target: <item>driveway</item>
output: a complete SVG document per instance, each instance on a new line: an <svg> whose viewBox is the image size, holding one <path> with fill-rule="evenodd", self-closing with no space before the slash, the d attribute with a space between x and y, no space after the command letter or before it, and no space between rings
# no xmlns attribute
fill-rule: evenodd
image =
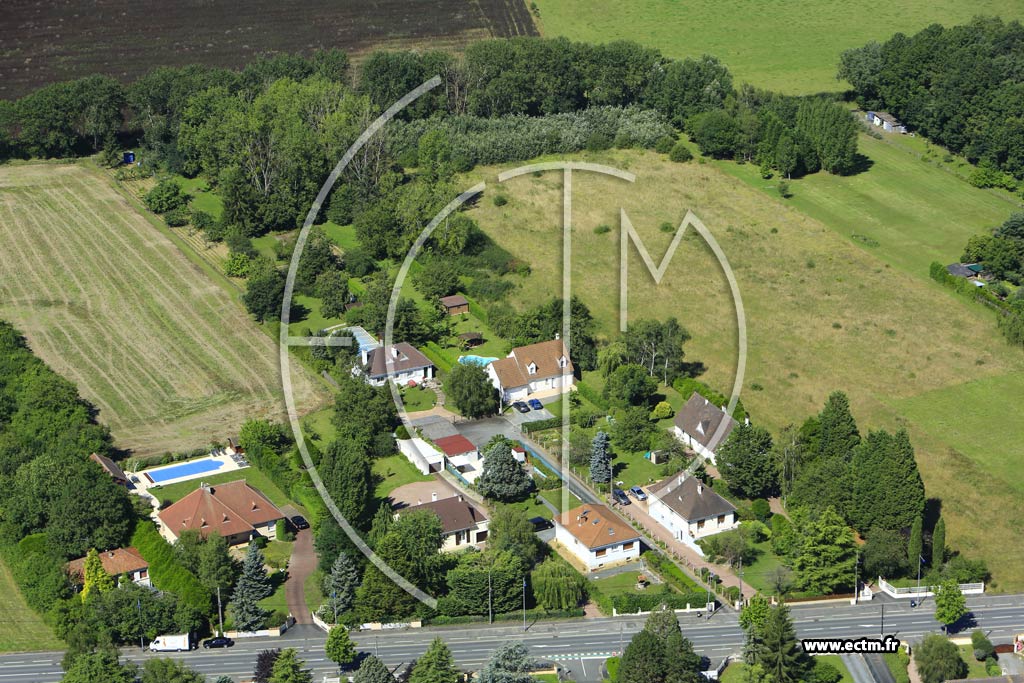
<svg viewBox="0 0 1024 683"><path fill-rule="evenodd" d="M461 422L457 425L457 432L463 435L480 450L495 436L500 434L516 440L522 436L518 431L504 416L471 421Z"/></svg>
<svg viewBox="0 0 1024 683"><path fill-rule="evenodd" d="M305 599L305 584L308 578L317 567L317 558L313 544L313 536L311 528L297 532L288 566L285 584L286 599L289 611L299 624L307 624L312 623L310 611Z"/></svg>
<svg viewBox="0 0 1024 683"><path fill-rule="evenodd" d="M513 407L502 415L508 422L517 427L525 423L555 418L555 415L546 409L536 410L531 409L528 413L521 413Z"/></svg>

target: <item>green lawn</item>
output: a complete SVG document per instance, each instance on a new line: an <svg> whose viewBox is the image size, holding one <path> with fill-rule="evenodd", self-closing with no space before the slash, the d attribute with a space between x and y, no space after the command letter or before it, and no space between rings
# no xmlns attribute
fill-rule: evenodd
<svg viewBox="0 0 1024 683"><path fill-rule="evenodd" d="M202 481L213 485L243 479L266 495L276 506L283 506L291 503L287 496L265 475L255 467L250 466L244 469L216 474L164 486L155 486L148 489L157 499L175 502L199 487Z"/></svg>
<svg viewBox="0 0 1024 683"><path fill-rule="evenodd" d="M547 673L549 674L540 674L532 675L531 678L532 680L539 681L545 683L558 683L559 681L557 674Z"/></svg>
<svg viewBox="0 0 1024 683"><path fill-rule="evenodd" d="M260 601L259 604L267 610L288 612L288 608L286 594L285 582L282 577L278 578L276 575L272 575L272 578L279 581L272 595Z"/></svg>
<svg viewBox="0 0 1024 683"><path fill-rule="evenodd" d="M623 481L623 487L627 489L634 485L645 485L662 479L661 470L661 465L652 464L650 460L644 457L644 452L626 452L616 451L613 463L615 481Z"/></svg>
<svg viewBox="0 0 1024 683"><path fill-rule="evenodd" d="M287 565L292 553L294 542L275 540L269 542L263 552L267 564L278 569L284 569Z"/></svg>
<svg viewBox="0 0 1024 683"><path fill-rule="evenodd" d="M484 339L483 343L466 351L459 351L457 355L469 354L484 357L504 358L508 355L511 345L492 331L488 325L468 312L457 316L452 316L454 337L465 332L478 332L482 334Z"/></svg>
<svg viewBox="0 0 1024 683"><path fill-rule="evenodd" d="M651 590L651 587L658 584L653 584L644 590L638 591L636 588L637 579L640 574L649 572L632 571L622 573L609 577L589 580L588 583L592 584L598 588L600 592L609 597L622 594L639 594Z"/></svg>
<svg viewBox="0 0 1024 683"><path fill-rule="evenodd" d="M175 178L184 191L192 197L190 204L191 210L199 210L209 213L216 219L220 218L224 209L223 201L217 194L210 190L208 181L200 177L188 179L182 176L175 176Z"/></svg>
<svg viewBox="0 0 1024 683"><path fill-rule="evenodd" d="M431 390L418 387L405 387L401 389L401 395L406 411L411 413L421 411L428 410L434 406L436 402L436 394Z"/></svg>
<svg viewBox="0 0 1024 683"><path fill-rule="evenodd" d="M302 425L304 429L304 433L307 437L320 442L321 446L325 445L333 441L336 435L336 429L333 423L334 408L329 408L309 414L302 419Z"/></svg>
<svg viewBox="0 0 1024 683"><path fill-rule="evenodd" d="M772 552L770 541L764 541L753 545L759 554L752 564L743 567L743 580L745 585L753 588L767 595L773 594L774 590L770 586L772 573L779 567L783 565L782 560ZM743 591L749 595L749 588Z"/></svg>
<svg viewBox="0 0 1024 683"><path fill-rule="evenodd" d="M535 501L531 496L523 501L506 504L510 507L519 509L525 514L527 518L540 517L547 519L552 519L553 515L552 511L545 505L541 501L539 497ZM550 492L546 491L542 493L543 497L547 499L547 494L552 494L557 491L557 495L561 496L561 488Z"/></svg>
<svg viewBox="0 0 1024 683"><path fill-rule="evenodd" d="M978 662L973 655L973 649L970 644L958 645L961 657L968 667L968 673L967 678L988 678L984 662Z"/></svg>
<svg viewBox="0 0 1024 683"><path fill-rule="evenodd" d="M630 39L658 49L670 57L698 57L704 53L717 56L730 67L737 85L745 81L757 86L795 93L810 93L842 90L849 86L834 79L840 52L872 40L883 41L896 32L913 33L936 21L947 25L969 21L973 15L1001 15L1005 20L1024 16L1021 3L1010 0L978 0L969 4L954 0L913 0L897 5L866 6L834 0L796 0L785 3L758 3L745 0L696 0L684 3L668 0L635 0L628 2L593 0L583 3L572 0L536 0L541 34L599 43Z"/></svg>
<svg viewBox="0 0 1024 683"><path fill-rule="evenodd" d="M344 319L324 317L321 312L321 299L301 294L294 294L293 299L293 306L297 304L305 309L305 313L297 318L293 317L290 323L289 328L292 335L304 335L307 331L312 334L319 330L343 323Z"/></svg>
<svg viewBox="0 0 1024 683"><path fill-rule="evenodd" d="M359 242L354 227L350 225L341 226L329 221L322 225L326 235L336 244L344 250L349 250L359 246Z"/></svg>
<svg viewBox="0 0 1024 683"><path fill-rule="evenodd" d="M0 594L4 595L4 618L0 620L0 652L12 652L54 650L62 649L64 645L54 634L39 615L28 606L21 595L7 566L0 559Z"/></svg>
<svg viewBox="0 0 1024 683"><path fill-rule="evenodd" d="M304 585L304 593L306 605L310 611L315 612L320 606L324 602L324 598L321 587L323 579L323 573L318 569L308 576Z"/></svg>
<svg viewBox="0 0 1024 683"><path fill-rule="evenodd" d="M573 509L581 505L582 501L572 492L568 492L567 506L563 506L563 488L544 490L540 492L540 496L558 508L563 512ZM549 519L552 515L550 510L545 507L545 512L542 516Z"/></svg>
<svg viewBox="0 0 1024 683"><path fill-rule="evenodd" d="M853 678L839 655L817 655L813 657L815 662L829 663L839 671L842 677L839 683L853 683ZM746 666L742 661L736 661L729 664L719 679L723 683L743 683L746 679L744 675Z"/></svg>
<svg viewBox="0 0 1024 683"><path fill-rule="evenodd" d="M404 455L397 454L374 460L373 465L373 473L381 478L375 489L375 498L380 499L387 498L392 491L400 486L410 483L421 481L429 481L430 477L422 474L412 465Z"/></svg>

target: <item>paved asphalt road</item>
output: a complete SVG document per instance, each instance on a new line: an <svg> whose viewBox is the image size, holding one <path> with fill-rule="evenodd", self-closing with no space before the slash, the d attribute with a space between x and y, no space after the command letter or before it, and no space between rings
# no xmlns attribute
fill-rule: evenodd
<svg viewBox="0 0 1024 683"><path fill-rule="evenodd" d="M579 681L599 681L601 660L618 651L643 624L643 618L619 617L530 624L525 634L519 621L489 627L480 625L413 630L358 633L354 637L361 650L379 655L390 666L400 666L424 652L430 640L439 635L448 642L460 666L478 667L498 645L515 639L524 640L535 658L559 662ZM907 602L884 598L854 606L847 603L792 607L800 637L830 638L879 637L884 607L884 632L905 641L916 641L926 632L939 631L931 601L914 610ZM315 627L302 624L280 638L247 639L226 650L203 650L165 655L181 659L213 680L217 675L229 675L238 680L251 676L256 652L264 648L295 647L315 673L315 681L336 671L323 654L324 633ZM1024 632L1024 595L994 595L968 599L973 619L962 630L983 628L995 642L1009 642L1014 633ZM680 619L684 634L693 641L697 650L716 664L725 656L742 651L742 635L734 613L722 611L706 622L693 615L682 615ZM0 683L47 683L59 681L61 653L27 653L0 656ZM162 655L141 654L137 648L124 648L122 656L134 661Z"/></svg>

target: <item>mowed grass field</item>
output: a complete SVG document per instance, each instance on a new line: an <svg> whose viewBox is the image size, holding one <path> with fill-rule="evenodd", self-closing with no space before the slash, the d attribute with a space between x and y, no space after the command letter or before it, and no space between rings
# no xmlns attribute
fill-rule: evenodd
<svg viewBox="0 0 1024 683"><path fill-rule="evenodd" d="M535 0L540 12L538 22L542 35L599 43L627 38L661 50L665 55L678 58L713 54L727 64L737 81L788 93L799 94L840 90L848 87L835 79L839 56L844 49L861 46L871 40L883 41L896 32L913 33L934 22L949 25L966 22L976 15L1001 15L1006 20L1024 18L1024 6L1016 0L978 0L968 3L951 0L909 0L900 4L876 5L828 0L794 0L790 2L752 2L748 0L634 0L628 3L614 0Z"/></svg>
<svg viewBox="0 0 1024 683"><path fill-rule="evenodd" d="M55 650L60 649L63 645L43 619L25 603L6 565L0 560L0 595L4 595L3 604L4 618L0 620L0 652L14 652Z"/></svg>
<svg viewBox="0 0 1024 683"><path fill-rule="evenodd" d="M916 219L910 206L902 228L878 207L889 200L863 198L862 220L874 219L880 245L872 249L851 240L846 224L825 224L762 188L744 182L711 163L673 164L654 152L614 151L580 157L630 170L638 176L636 184L578 171L573 178L573 290L594 312L602 337L616 333L619 309L619 206L624 208L655 262L659 263L673 235L659 229L664 221L676 226L691 208L715 235L736 274L747 316L748 353L742 400L754 419L776 430L820 410L829 391L846 390L862 429L908 427L930 495L942 499L952 546L986 558L1001 588L1024 588L1024 549L1004 543L1024 521L1020 495L1024 474L1012 465L1024 455L1023 442L1000 438L1018 427L1014 398L1024 389L1024 357L1004 345L989 310L956 298L928 278L926 264L933 256L919 253L931 230L942 231L929 212ZM735 313L724 274L704 242L691 230L682 242L660 285L656 285L632 245L628 261L628 319L676 316L694 337L686 346L688 358L708 365L704 380L726 392L734 380L738 349ZM531 264L532 274L515 296L523 307L561 292L561 172L525 176L505 182L499 190L510 199L504 207L493 206L497 169L482 169L465 180L467 186L485 178L490 187L472 214L495 241ZM924 195L906 201L937 204L947 222L955 222L962 237L942 238L952 246L1011 210L1006 202L919 162L905 171L907 184ZM837 184L865 181L887 162L881 160L862 178L815 178L793 184L797 196L809 195L803 184L819 183L836 196L835 214L872 190L838 192ZM964 420L956 399L968 382L980 382L974 396L986 420ZM597 235L593 229L604 223L613 230ZM928 400L945 392L951 396L943 403ZM912 233L906 240L893 239L900 230ZM957 424L956 435L942 425ZM931 246L940 255L943 243Z"/></svg>
<svg viewBox="0 0 1024 683"><path fill-rule="evenodd" d="M141 456L200 447L235 433L245 418L284 415L277 345L251 321L239 303L182 254L152 217L144 215L97 170L84 164L19 164L0 167L0 316L24 331L35 353L71 381L99 410L99 420L112 428L118 446ZM313 382L301 369L293 374L298 406L311 409L321 398Z"/></svg>

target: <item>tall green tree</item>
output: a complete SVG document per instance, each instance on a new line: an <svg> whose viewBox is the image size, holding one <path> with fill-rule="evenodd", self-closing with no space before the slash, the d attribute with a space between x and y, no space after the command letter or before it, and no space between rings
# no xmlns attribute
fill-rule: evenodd
<svg viewBox="0 0 1024 683"><path fill-rule="evenodd" d="M620 407L635 405L646 405L657 388L657 382L643 366L635 364L626 364L618 367L610 374L604 388L604 393L613 404Z"/></svg>
<svg viewBox="0 0 1024 683"><path fill-rule="evenodd" d="M598 431L593 439L590 461L590 477L595 486L602 488L606 482L610 484L612 477L612 468L611 464L612 458L609 435L603 431Z"/></svg>
<svg viewBox="0 0 1024 683"><path fill-rule="evenodd" d="M936 608L935 613L936 619L947 627L953 625L967 614L966 600L956 579L949 579L940 584L937 589L934 597Z"/></svg>
<svg viewBox="0 0 1024 683"><path fill-rule="evenodd" d="M485 369L479 365L457 363L452 368L445 383L445 394L459 413L468 418L475 419L495 414L498 410L498 391L491 382Z"/></svg>
<svg viewBox="0 0 1024 683"><path fill-rule="evenodd" d="M363 529L368 522L373 498L372 471L369 459L360 444L343 438L338 438L327 447L319 468L325 485L346 521L357 528Z"/></svg>
<svg viewBox="0 0 1024 683"><path fill-rule="evenodd" d="M577 571L563 561L550 557L535 568L531 576L531 584L537 605L547 610L568 610L579 606L586 597L585 581Z"/></svg>
<svg viewBox="0 0 1024 683"><path fill-rule="evenodd" d="M348 633L348 629L343 626L335 625L329 632L324 646L324 650L327 657L338 665L340 669L344 670L350 667L356 660L358 656L357 650Z"/></svg>
<svg viewBox="0 0 1024 683"><path fill-rule="evenodd" d="M942 683L948 680L964 678L968 672L968 667L961 657L959 648L946 638L938 634L932 633L926 635L914 650L914 658L918 673L923 683Z"/></svg>
<svg viewBox="0 0 1024 683"><path fill-rule="evenodd" d="M768 599L760 594L755 594L751 599L741 610L739 618L739 623L741 627L748 635L754 631L763 628L771 611L772 606Z"/></svg>
<svg viewBox="0 0 1024 683"><path fill-rule="evenodd" d="M323 586L323 591L326 598L326 606L329 614L333 616L335 610L339 615L350 610L353 606L357 589L360 583L360 573L358 567L346 552L342 551L338 553L329 573L324 579Z"/></svg>
<svg viewBox="0 0 1024 683"><path fill-rule="evenodd" d="M665 648L663 641L655 634L645 629L635 634L626 647L621 658L616 683L665 683L668 666L666 661Z"/></svg>
<svg viewBox="0 0 1024 683"><path fill-rule="evenodd" d="M476 483L478 489L485 497L505 502L520 500L532 489L532 481L520 463L514 458L509 441L501 438L489 445L483 453L483 470Z"/></svg>
<svg viewBox="0 0 1024 683"><path fill-rule="evenodd" d="M197 567L195 573L200 582L214 593L217 589L226 590L233 585L238 572L236 561L230 556L227 541L217 532L212 532L198 548Z"/></svg>
<svg viewBox="0 0 1024 683"><path fill-rule="evenodd" d="M668 683L699 683L701 679L699 673L701 658L694 650L691 641L683 636L679 623L674 611L664 606L652 612L645 623L644 630L656 636L663 644L665 656L665 669L664 680Z"/></svg>
<svg viewBox="0 0 1024 683"><path fill-rule="evenodd" d="M274 664L269 683L312 683L313 677L311 670L305 668L305 662L298 658L297 651L293 648L282 649Z"/></svg>
<svg viewBox="0 0 1024 683"><path fill-rule="evenodd" d="M261 628L269 613L259 605L259 601L270 596L274 591L266 572L264 555L254 541L249 546L242 568L241 574L232 593L229 609L236 628L242 631L252 631Z"/></svg>
<svg viewBox="0 0 1024 683"><path fill-rule="evenodd" d="M455 663L454 658L448 646L441 638L437 637L431 643L427 650L416 662L409 679L409 683L458 683L461 674Z"/></svg>
<svg viewBox="0 0 1024 683"><path fill-rule="evenodd" d="M104 568L100 557L95 548L92 548L87 555L83 571L83 587L80 593L82 600L86 600L92 592L101 593L111 590L115 587L114 578L109 575Z"/></svg>
<svg viewBox="0 0 1024 683"><path fill-rule="evenodd" d="M646 408L637 406L626 409L616 421L612 428L612 435L617 451L644 451L648 449L653 426L649 418L649 412Z"/></svg>
<svg viewBox="0 0 1024 683"><path fill-rule="evenodd" d="M914 458L914 451L906 431L901 430L893 436L884 431L872 431L856 449L851 472L854 476L853 489L852 524L861 531L876 527L899 530L908 527L923 514L925 502L925 489Z"/></svg>
<svg viewBox="0 0 1024 683"><path fill-rule="evenodd" d="M771 456L773 443L770 433L762 427L748 424L742 424L735 428L717 451L716 460L720 472L730 489L749 499L767 498L778 491L778 470Z"/></svg>
<svg viewBox="0 0 1024 683"><path fill-rule="evenodd" d="M815 516L807 516L797 531L800 538L800 546L793 563L797 584L801 589L821 594L831 594L841 587L852 585L856 550L852 532L833 508L829 507Z"/></svg>
<svg viewBox="0 0 1024 683"><path fill-rule="evenodd" d="M819 422L818 455L823 458L838 458L847 461L852 457L854 450L860 442L860 435L855 421L850 411L848 397L842 392L837 391L830 394L822 411L819 416Z"/></svg>
<svg viewBox="0 0 1024 683"><path fill-rule="evenodd" d="M517 557L524 558L531 566L538 556L539 548L539 543L532 524L522 508L510 505L499 505L493 509L489 526L488 547L491 552L498 552L507 551Z"/></svg>
<svg viewBox="0 0 1024 683"><path fill-rule="evenodd" d="M141 683L205 683L206 676L190 668L184 663L168 658L160 658L146 661L142 667Z"/></svg>
<svg viewBox="0 0 1024 683"><path fill-rule="evenodd" d="M945 562L945 555L946 551L945 540L945 524L944 520L941 516L936 523L932 536L932 568L940 571Z"/></svg>
<svg viewBox="0 0 1024 683"><path fill-rule="evenodd" d="M250 276L246 283L246 290L242 298L248 312L254 316L256 320L260 322L277 319L280 315L285 285L285 276L275 268L268 268Z"/></svg>
<svg viewBox="0 0 1024 683"><path fill-rule="evenodd" d="M123 665L119 664L116 652L100 651L79 656L66 671L61 679L62 683L136 683L136 668L133 664Z"/></svg>
<svg viewBox="0 0 1024 683"><path fill-rule="evenodd" d="M374 655L370 655L363 659L357 672L354 677L355 683L391 683L395 680L390 671L384 663Z"/></svg>
<svg viewBox="0 0 1024 683"><path fill-rule="evenodd" d="M478 680L482 683L529 683L532 679L530 673L533 668L533 662L525 645L519 641L503 643L492 654L488 661L479 673Z"/></svg>
<svg viewBox="0 0 1024 683"><path fill-rule="evenodd" d="M486 615L492 611L497 614L512 611L520 605L522 586L527 571L528 561L507 551L498 552L490 549L485 553L465 553L460 557L456 566L446 573L448 592L439 604L439 609L452 616L465 614Z"/></svg>
<svg viewBox="0 0 1024 683"><path fill-rule="evenodd" d="M803 650L796 636L788 608L783 604L771 608L762 627L750 630L745 658L748 664L761 666L766 674L776 683L801 683L813 668L813 664Z"/></svg>
<svg viewBox="0 0 1024 683"><path fill-rule="evenodd" d="M864 566L867 578L896 576L905 571L907 564L907 556L905 542L900 532L882 528L872 528L868 533L866 542L863 548Z"/></svg>

